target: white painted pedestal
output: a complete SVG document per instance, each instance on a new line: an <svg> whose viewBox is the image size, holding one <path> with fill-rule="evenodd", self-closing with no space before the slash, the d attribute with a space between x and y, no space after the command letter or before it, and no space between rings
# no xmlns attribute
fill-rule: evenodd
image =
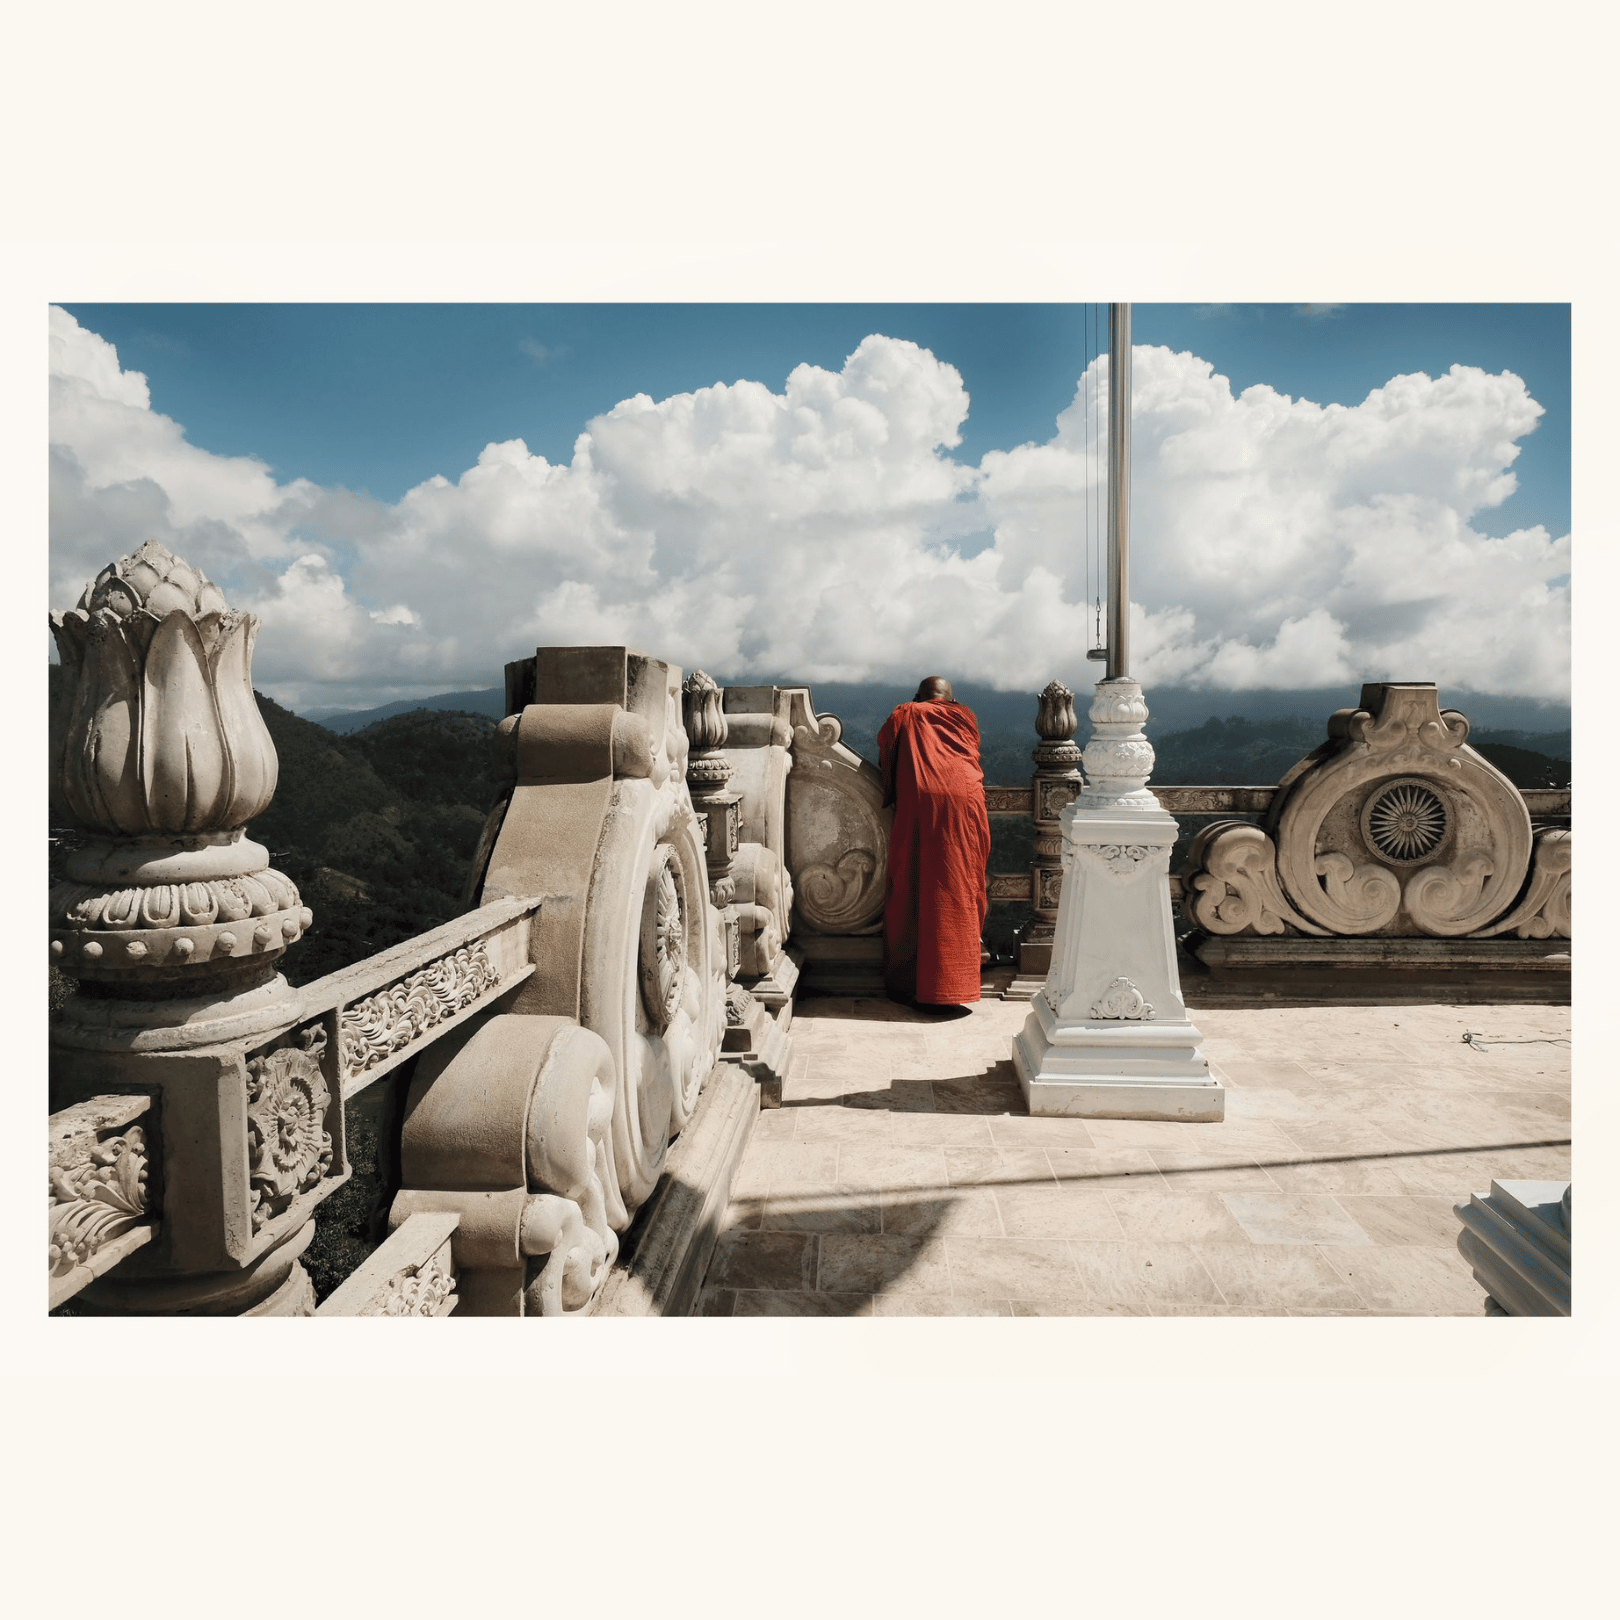
<svg viewBox="0 0 1620 1620"><path fill-rule="evenodd" d="M1013 1048L1016 1072L1031 1115L1217 1122L1224 1118L1224 1088L1212 1076L1181 997L1167 880L1170 852L1177 836L1177 823L1144 788L1153 754L1140 729L1148 714L1137 683L1124 678L1099 683L1091 714L1097 730L1085 756L1089 787L1062 815L1065 873L1050 973Z"/></svg>

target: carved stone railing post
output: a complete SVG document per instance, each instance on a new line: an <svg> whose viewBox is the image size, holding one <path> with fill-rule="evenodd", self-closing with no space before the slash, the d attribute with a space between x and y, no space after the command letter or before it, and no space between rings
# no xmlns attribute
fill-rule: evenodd
<svg viewBox="0 0 1620 1620"><path fill-rule="evenodd" d="M1062 832L1060 812L1082 792L1081 749L1072 739L1077 723L1072 691L1054 679L1040 693L1035 727L1042 740L1031 754L1037 768L1032 779L1031 817L1035 833L1035 860L1031 867L1033 922L1019 944L1019 975L1045 975L1049 968L1062 887Z"/></svg>
<svg viewBox="0 0 1620 1620"><path fill-rule="evenodd" d="M50 895L50 955L81 987L52 1031L53 1107L134 1094L155 1100L143 1145L160 1171L165 1210L157 1238L78 1296L74 1310L174 1314L310 1314L314 1293L297 1257L313 1235L313 1208L347 1178L335 1060L319 1024L297 1031L299 1002L278 970L279 957L313 921L289 878L269 868L269 851L246 836L246 824L270 805L277 779L276 753L254 699L249 668L257 618L229 608L216 585L153 541L102 571L72 611L51 616L68 690L52 721L52 794L87 836Z"/></svg>
<svg viewBox="0 0 1620 1620"><path fill-rule="evenodd" d="M724 749L731 732L723 708L724 690L705 671L697 670L683 681L683 712L688 741L687 781L695 810L703 827L711 900L719 912L725 935L726 967L726 1029L720 1058L741 1065L760 1082L760 1106L779 1107L786 1062L786 1041L769 1009L737 980L740 971L741 921L736 903L737 880L733 870L739 850L743 794L729 789L734 768Z"/></svg>
<svg viewBox="0 0 1620 1620"><path fill-rule="evenodd" d="M734 908L735 886L732 869L739 843L741 794L729 790L733 768L724 751L729 731L723 710L723 690L709 675L698 669L683 680L683 717L689 745L686 776L693 805L702 825L711 901L727 920L727 979L734 979L738 971L738 924Z"/></svg>

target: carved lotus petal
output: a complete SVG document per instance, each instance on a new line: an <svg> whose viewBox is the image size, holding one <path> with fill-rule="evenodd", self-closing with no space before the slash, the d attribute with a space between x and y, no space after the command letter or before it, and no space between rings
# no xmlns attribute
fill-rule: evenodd
<svg viewBox="0 0 1620 1620"><path fill-rule="evenodd" d="M52 615L52 626L73 693L53 744L53 760L69 808L84 825L113 835L179 834L231 829L245 824L269 804L276 782L275 751L251 693L250 663L256 618L229 610L215 585L151 541L132 556L102 571L71 614Z"/></svg>

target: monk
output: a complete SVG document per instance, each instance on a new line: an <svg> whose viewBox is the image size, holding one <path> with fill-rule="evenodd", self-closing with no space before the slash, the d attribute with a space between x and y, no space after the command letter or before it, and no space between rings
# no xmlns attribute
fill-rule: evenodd
<svg viewBox="0 0 1620 1620"><path fill-rule="evenodd" d="M926 1006L959 1005L980 1000L982 930L988 907L986 871L990 848L990 834L979 754L979 731L973 711L954 701L949 681L933 675L921 681L914 700L896 707L878 737L885 803L895 806L887 869L884 927L885 982L891 998Z"/></svg>

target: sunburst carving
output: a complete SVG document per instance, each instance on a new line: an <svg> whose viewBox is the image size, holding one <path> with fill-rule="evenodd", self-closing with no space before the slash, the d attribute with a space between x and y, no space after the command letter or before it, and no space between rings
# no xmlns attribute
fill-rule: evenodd
<svg viewBox="0 0 1620 1620"><path fill-rule="evenodd" d="M1368 840L1379 853L1392 860L1407 862L1421 859L1433 853L1445 838L1448 818L1444 805L1434 792L1419 782L1404 780L1389 785L1370 802L1364 816L1364 828Z"/></svg>

